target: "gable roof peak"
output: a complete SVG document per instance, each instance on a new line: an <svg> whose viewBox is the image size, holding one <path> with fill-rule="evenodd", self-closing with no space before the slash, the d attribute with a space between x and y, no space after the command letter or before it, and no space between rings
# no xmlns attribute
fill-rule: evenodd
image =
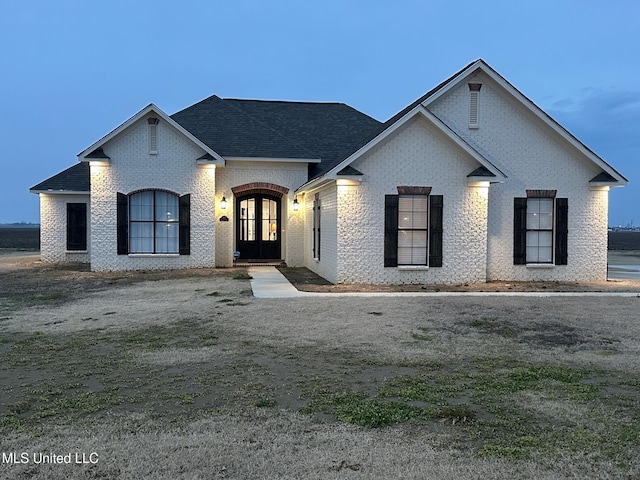
<svg viewBox="0 0 640 480"><path fill-rule="evenodd" d="M185 129L162 110L154 104L150 103L120 125L81 152L77 156L80 161L87 161L91 159L90 155L95 155L95 152L102 151L103 146L112 139L127 129L141 119L152 113L156 115L166 122L194 143L219 161L224 163L224 159ZM109 158L105 156L101 158Z"/></svg>

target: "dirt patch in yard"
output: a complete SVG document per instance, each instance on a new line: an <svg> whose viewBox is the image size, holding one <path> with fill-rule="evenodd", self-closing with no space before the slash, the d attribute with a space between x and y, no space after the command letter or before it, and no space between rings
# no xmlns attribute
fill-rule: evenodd
<svg viewBox="0 0 640 480"><path fill-rule="evenodd" d="M405 479L546 478L637 478L640 474L640 328L637 298L419 297L402 297L258 299L252 296L249 282L241 269L116 273L94 273L76 265L42 265L38 261L0 269L0 435L3 452L98 453L97 465L0 464L0 478L72 479L89 478L280 478L284 479L401 478Z"/></svg>

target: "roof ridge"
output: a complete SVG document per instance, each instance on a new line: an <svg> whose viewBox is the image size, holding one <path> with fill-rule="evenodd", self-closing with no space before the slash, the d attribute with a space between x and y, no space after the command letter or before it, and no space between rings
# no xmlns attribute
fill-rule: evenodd
<svg viewBox="0 0 640 480"><path fill-rule="evenodd" d="M221 100L226 101L248 102L265 103L277 103L292 104L319 105L341 105L350 106L344 102L336 101L310 101L288 100L275 100L261 99L239 98L233 98L220 98Z"/></svg>

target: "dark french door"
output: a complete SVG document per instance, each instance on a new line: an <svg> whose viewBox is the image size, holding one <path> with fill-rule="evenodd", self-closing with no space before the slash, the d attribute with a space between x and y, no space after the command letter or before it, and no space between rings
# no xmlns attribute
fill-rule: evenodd
<svg viewBox="0 0 640 480"><path fill-rule="evenodd" d="M237 249L240 253L239 259L281 259L280 219L281 203L280 198L263 194L238 197L236 203L236 229Z"/></svg>

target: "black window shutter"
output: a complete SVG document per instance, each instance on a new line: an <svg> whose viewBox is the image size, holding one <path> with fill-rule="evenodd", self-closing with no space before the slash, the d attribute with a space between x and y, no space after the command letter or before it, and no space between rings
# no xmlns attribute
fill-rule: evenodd
<svg viewBox="0 0 640 480"><path fill-rule="evenodd" d="M317 245L317 217L318 212L317 211L318 199L316 193L316 197L313 202L313 259L318 258L317 253L318 250Z"/></svg>
<svg viewBox="0 0 640 480"><path fill-rule="evenodd" d="M318 195L317 204L317 246L316 257L319 261L321 257L321 224L322 226L321 219L321 200Z"/></svg>
<svg viewBox="0 0 640 480"><path fill-rule="evenodd" d="M555 240L555 265L567 265L568 253L568 198L556 198L556 205Z"/></svg>
<svg viewBox="0 0 640 480"><path fill-rule="evenodd" d="M187 194L179 197L179 255L190 255L190 194Z"/></svg>
<svg viewBox="0 0 640 480"><path fill-rule="evenodd" d="M80 251L87 250L87 203L67 203L67 250Z"/></svg>
<svg viewBox="0 0 640 480"><path fill-rule="evenodd" d="M117 255L124 255L128 254L129 239L128 228L128 196L125 194L117 192Z"/></svg>
<svg viewBox="0 0 640 480"><path fill-rule="evenodd" d="M384 249L384 267L394 267L398 265L398 258L397 254L398 244L398 195L385 195L385 216Z"/></svg>
<svg viewBox="0 0 640 480"><path fill-rule="evenodd" d="M526 223L527 201L526 196L521 198L514 198L514 234L513 257L513 263L516 265L522 265L526 264Z"/></svg>
<svg viewBox="0 0 640 480"><path fill-rule="evenodd" d="M443 257L443 195L431 195L429 198L429 257L428 261L429 267L442 267Z"/></svg>

